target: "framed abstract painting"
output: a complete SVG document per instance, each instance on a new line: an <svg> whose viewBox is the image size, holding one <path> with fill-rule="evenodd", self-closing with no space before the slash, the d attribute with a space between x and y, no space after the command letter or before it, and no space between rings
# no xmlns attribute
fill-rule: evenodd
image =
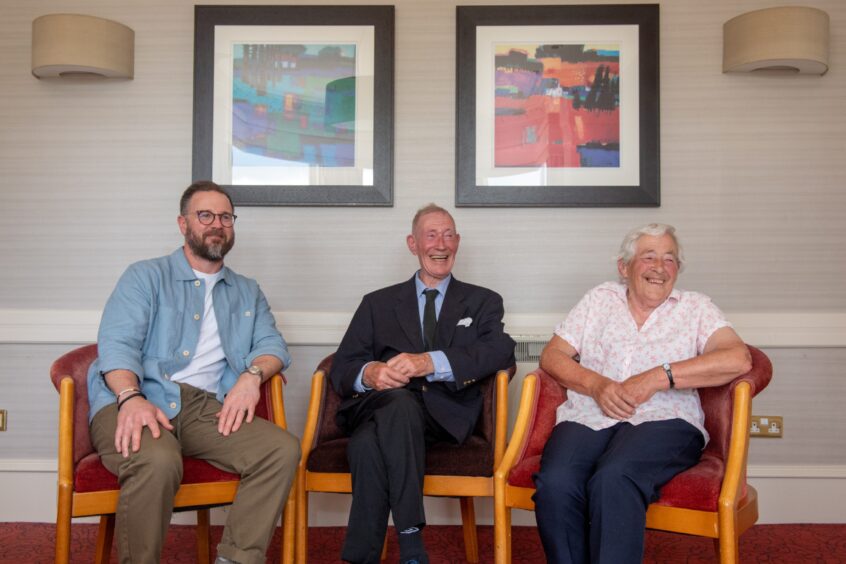
<svg viewBox="0 0 846 564"><path fill-rule="evenodd" d="M659 121L659 5L550 5L542 6L457 6L456 196L456 206L542 206L599 207L659 206L660 202Z"/></svg>
<svg viewBox="0 0 846 564"><path fill-rule="evenodd" d="M210 179L228 188L236 205L319 205L390 206L393 202L394 6L195 6L195 68L194 77L193 180Z"/></svg>

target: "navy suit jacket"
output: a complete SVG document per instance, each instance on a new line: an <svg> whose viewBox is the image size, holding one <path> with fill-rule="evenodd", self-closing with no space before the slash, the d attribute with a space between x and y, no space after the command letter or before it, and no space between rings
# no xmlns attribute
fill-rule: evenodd
<svg viewBox="0 0 846 564"><path fill-rule="evenodd" d="M461 444L472 432L482 408L482 399L477 383L514 364L514 341L504 331L503 319L504 309L501 296L489 289L461 282L453 277L448 286L437 322L436 349L444 352L453 370L455 382L429 382L424 378L413 378L408 387L420 390L426 409L443 428ZM362 405L379 392L357 393L353 387L361 368L369 361L386 361L401 353L423 353L424 347L414 277L408 281L367 294L357 309L335 356L330 374L331 383L343 399L338 411L338 424L350 431L348 423Z"/></svg>

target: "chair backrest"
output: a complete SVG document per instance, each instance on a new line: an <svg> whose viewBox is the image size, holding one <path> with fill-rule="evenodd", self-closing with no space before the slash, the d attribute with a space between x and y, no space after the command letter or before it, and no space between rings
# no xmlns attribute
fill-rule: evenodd
<svg viewBox="0 0 846 564"><path fill-rule="evenodd" d="M720 387L702 388L698 390L705 417L705 426L710 436L710 440L704 452L712 454L722 460L726 460L731 436L731 429L734 389L741 382L749 382L753 397L767 386L772 376L772 364L766 355L757 348L748 346L752 357L752 369L747 373ZM566 400L566 390L539 367L533 372L538 375L537 397L534 418L529 427L529 442L521 459L542 454L544 446L555 424L556 407Z"/></svg>
<svg viewBox="0 0 846 564"><path fill-rule="evenodd" d="M315 446L333 440L346 437L346 433L337 425L335 416L341 403L341 396L336 392L329 379L329 375L332 365L334 357L334 352L323 359L317 367L317 371L323 371L325 376L323 390L323 394L315 438Z"/></svg>
<svg viewBox="0 0 846 564"><path fill-rule="evenodd" d="M334 357L334 353L323 359L317 367L317 371L323 371L326 377L323 394L314 447L323 443L347 436L345 432L337 425L335 416L342 399L331 384L328 378ZM483 397L483 408L473 433L483 438L493 445L495 432L496 389L494 377L487 378L480 384ZM517 366L511 366L509 370L509 380L514 374Z"/></svg>
<svg viewBox="0 0 846 564"><path fill-rule="evenodd" d="M473 435L483 437L485 441L493 445L495 441L496 425L496 410L497 400L496 379L494 374L487 378L480 384L483 401L483 407L475 428L474 429ZM507 369L509 384L516 372L516 365L512 365Z"/></svg>
<svg viewBox="0 0 846 564"><path fill-rule="evenodd" d="M567 400L567 389L563 387L551 376L538 367L534 372L538 379L535 394L535 408L532 420L529 425L529 438L524 451L519 458L525 459L535 456L540 456L555 424L557 407Z"/></svg>
<svg viewBox="0 0 846 564"><path fill-rule="evenodd" d="M69 377L74 380L73 447L73 461L74 465L87 455L95 451L90 439L88 420L90 407L88 398L87 379L89 367L97 357L97 344L91 344L73 350L59 357L52 365L50 371L50 376L54 386L59 391L62 379ZM269 419L272 412L272 406L269 380L261 387L261 398L256 407L256 415Z"/></svg>
<svg viewBox="0 0 846 564"><path fill-rule="evenodd" d="M90 440L88 422L89 406L87 386L87 376L89 367L97 357L97 344L91 344L73 350L59 357L52 365L50 371L50 376L54 386L59 390L63 378L70 377L74 382L74 405L73 460L74 466L80 460L95 450Z"/></svg>

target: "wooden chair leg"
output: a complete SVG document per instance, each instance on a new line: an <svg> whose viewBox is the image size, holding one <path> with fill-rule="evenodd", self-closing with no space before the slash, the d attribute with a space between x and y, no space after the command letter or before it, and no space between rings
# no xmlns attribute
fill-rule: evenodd
<svg viewBox="0 0 846 564"><path fill-rule="evenodd" d="M298 564L306 564L308 551L308 493L305 489L305 479L298 474L298 482L296 490L296 497L295 510L296 520L295 561Z"/></svg>
<svg viewBox="0 0 846 564"><path fill-rule="evenodd" d="M55 553L54 558L56 564L68 564L70 560L70 533L71 517L70 500L63 500L60 491L57 515L56 530Z"/></svg>
<svg viewBox="0 0 846 564"><path fill-rule="evenodd" d="M95 550L95 564L105 564L109 563L115 524L115 514L101 515Z"/></svg>
<svg viewBox="0 0 846 564"><path fill-rule="evenodd" d="M719 539L714 539L714 544L717 551L718 561L722 564L736 564L740 562L739 555L739 540L736 536L729 534L721 534Z"/></svg>
<svg viewBox="0 0 846 564"><path fill-rule="evenodd" d="M510 552L511 546L511 509L508 507L495 507L494 530L494 554L495 564L510 564L511 560L511 556Z"/></svg>
<svg viewBox="0 0 846 564"><path fill-rule="evenodd" d="M296 523L296 493L291 491L286 502L282 518L282 534L280 552L281 550L281 564L294 564L295 551Z"/></svg>
<svg viewBox="0 0 846 564"><path fill-rule="evenodd" d="M198 564L210 564L211 560L210 539L210 520L209 509L197 509L196 544Z"/></svg>
<svg viewBox="0 0 846 564"><path fill-rule="evenodd" d="M460 500L466 558L468 562L475 563L479 562L478 549L478 543L475 517L474 502L472 497L461 497Z"/></svg>

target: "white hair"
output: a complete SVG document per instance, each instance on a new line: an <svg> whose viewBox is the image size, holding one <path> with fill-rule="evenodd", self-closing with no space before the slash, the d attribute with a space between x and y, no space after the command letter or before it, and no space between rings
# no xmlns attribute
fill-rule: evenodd
<svg viewBox="0 0 846 564"><path fill-rule="evenodd" d="M675 234L675 228L669 224L651 223L636 228L627 233L620 246L619 252L615 258L627 265L631 262L635 254L638 240L645 235L657 237L668 235L672 238L676 246L676 257L680 273L683 268L685 263L682 245Z"/></svg>
<svg viewBox="0 0 846 564"><path fill-rule="evenodd" d="M443 213L449 217L454 225L455 221L451 214L444 208L434 203L430 203L417 210L417 211L412 221L412 234L416 234L416 229L419 222L422 217L431 213Z"/></svg>

